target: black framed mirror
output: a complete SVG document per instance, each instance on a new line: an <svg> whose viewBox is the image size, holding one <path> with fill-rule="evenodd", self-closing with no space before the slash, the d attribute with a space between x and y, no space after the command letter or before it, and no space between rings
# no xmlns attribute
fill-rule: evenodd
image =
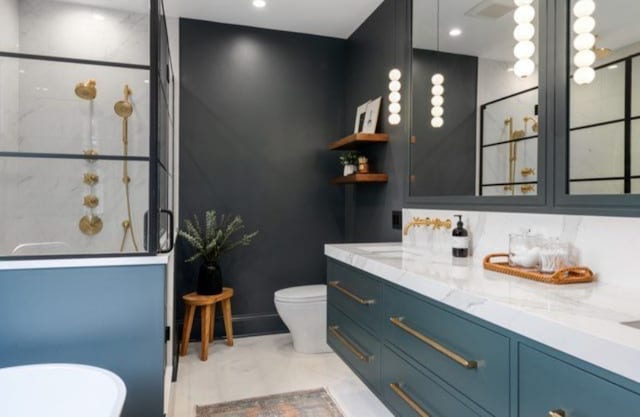
<svg viewBox="0 0 640 417"><path fill-rule="evenodd" d="M555 84L557 100L556 139L556 176L555 205L559 211L589 214L623 215L640 216L640 87L640 28L636 23L640 8L640 3L633 0L609 0L605 3L591 0L574 0L570 1L556 1L556 24L559 34L556 46L556 65Z"/></svg>
<svg viewBox="0 0 640 417"><path fill-rule="evenodd" d="M411 109L407 112L410 120L409 170L405 187L405 202L408 206L451 207L521 211L548 205L545 179L547 175L546 140L549 134L549 82L553 68L548 66L547 54L549 41L547 0L480 2L476 0L463 0L452 2L444 0L413 0L412 19L412 46Z"/></svg>

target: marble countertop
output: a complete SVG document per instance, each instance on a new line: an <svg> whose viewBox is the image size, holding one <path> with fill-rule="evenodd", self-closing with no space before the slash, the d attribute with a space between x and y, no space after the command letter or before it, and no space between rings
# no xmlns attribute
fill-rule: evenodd
<svg viewBox="0 0 640 417"><path fill-rule="evenodd" d="M325 255L506 329L524 336L640 383L640 334L640 330L620 323L640 320L640 290L595 283L558 286L529 281L485 270L470 259L454 263L451 257L433 256L421 250L405 247L400 243L382 243L378 244L338 244L325 246Z"/></svg>
<svg viewBox="0 0 640 417"><path fill-rule="evenodd" d="M0 261L0 271L5 270L51 269L62 268L93 267L139 266L144 265L167 264L169 259L168 255L158 255L156 256L129 256L115 257L93 258L76 258L54 259L21 260L11 261Z"/></svg>

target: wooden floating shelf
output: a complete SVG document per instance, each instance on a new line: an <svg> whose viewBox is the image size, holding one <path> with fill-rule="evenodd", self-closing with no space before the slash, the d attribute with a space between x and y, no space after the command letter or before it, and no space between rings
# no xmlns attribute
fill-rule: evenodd
<svg viewBox="0 0 640 417"><path fill-rule="evenodd" d="M383 173L377 173L359 174L360 173L347 176L334 177L330 182L335 185L347 184L362 183L384 183L388 182L388 175Z"/></svg>
<svg viewBox="0 0 640 417"><path fill-rule="evenodd" d="M356 133L343 138L330 144L329 147L330 150L346 150L353 149L357 148L360 144L373 143L384 143L388 142L389 138L389 134L379 133L374 134L360 133Z"/></svg>

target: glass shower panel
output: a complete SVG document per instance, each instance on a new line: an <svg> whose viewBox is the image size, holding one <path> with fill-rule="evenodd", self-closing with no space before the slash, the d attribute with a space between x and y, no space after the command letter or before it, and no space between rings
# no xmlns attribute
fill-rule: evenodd
<svg viewBox="0 0 640 417"><path fill-rule="evenodd" d="M115 103L124 99L124 90L127 85L130 93L128 100L134 108L128 119L128 154L138 156L149 156L149 71L138 69L0 57L0 140L0 151L13 152L69 154L81 155L92 150L100 155L123 155L123 136L122 119L114 110ZM92 99L82 98L78 95L87 90L96 97ZM87 88L79 90L77 84L84 84Z"/></svg>
<svg viewBox="0 0 640 417"><path fill-rule="evenodd" d="M0 26L0 34L3 35L2 50L8 52L93 60L130 63L144 65L149 65L149 0L129 0L125 2L117 2L118 10L113 8L113 0L94 0L90 2L38 0L3 0L0 4L0 11L6 24Z"/></svg>
<svg viewBox="0 0 640 417"><path fill-rule="evenodd" d="M601 195L620 194L624 193L624 180L606 180L604 181L587 181L571 182L570 187L570 193L573 195Z"/></svg>
<svg viewBox="0 0 640 417"><path fill-rule="evenodd" d="M625 147L624 123L617 123L571 131L570 142L570 169L569 180L586 179L599 179L615 177L623 179L625 174L624 169Z"/></svg>
<svg viewBox="0 0 640 417"><path fill-rule="evenodd" d="M536 110L538 103L539 90L535 88L531 90L516 94L514 96L497 101L483 106L482 120L483 130L483 144L487 145L499 142L509 141L509 127L505 120L512 118L519 123L516 130L524 128L524 119L527 117L537 117ZM536 132L532 132L529 128L526 133L527 136L536 136Z"/></svg>
<svg viewBox="0 0 640 417"><path fill-rule="evenodd" d="M631 121L631 175L640 178L640 119Z"/></svg>
<svg viewBox="0 0 640 417"><path fill-rule="evenodd" d="M625 118L625 71L626 65L623 61L618 64L598 69L597 75L591 84L579 85L572 81L570 85L570 116L571 128L586 126L619 120Z"/></svg>
<svg viewBox="0 0 640 417"><path fill-rule="evenodd" d="M145 161L127 161L127 167L130 180L128 197L123 179L124 161L74 159L5 157L0 159L0 187L3 191L3 197L0 201L0 256L26 256L49 255L131 253L143 252L144 228L143 219L149 204L149 163ZM128 201L131 209L130 218L128 212Z"/></svg>

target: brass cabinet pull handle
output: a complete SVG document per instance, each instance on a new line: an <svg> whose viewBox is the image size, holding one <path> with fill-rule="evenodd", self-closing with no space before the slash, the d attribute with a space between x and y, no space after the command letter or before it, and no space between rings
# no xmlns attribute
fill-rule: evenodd
<svg viewBox="0 0 640 417"><path fill-rule="evenodd" d="M348 340L344 336L339 330L339 326L330 326L329 331L344 345L359 359L364 362L369 363L373 358L373 356L367 355L364 353Z"/></svg>
<svg viewBox="0 0 640 417"><path fill-rule="evenodd" d="M403 323L403 318L399 317L391 317L390 320L393 324L418 339L462 366L468 369L473 369L477 368L477 362L468 360L448 349L436 341L420 333L419 332Z"/></svg>
<svg viewBox="0 0 640 417"><path fill-rule="evenodd" d="M432 417L424 410L402 389L398 383L391 383L390 386L393 391L397 395L404 401L421 417Z"/></svg>
<svg viewBox="0 0 640 417"><path fill-rule="evenodd" d="M354 294L340 285L340 281L330 281L329 284L332 287L338 290L345 295L360 304L365 305L370 305L375 303L375 300L371 299L364 299Z"/></svg>
<svg viewBox="0 0 640 417"><path fill-rule="evenodd" d="M565 411L561 410L553 410L549 412L548 416L551 417L566 417L566 415Z"/></svg>

